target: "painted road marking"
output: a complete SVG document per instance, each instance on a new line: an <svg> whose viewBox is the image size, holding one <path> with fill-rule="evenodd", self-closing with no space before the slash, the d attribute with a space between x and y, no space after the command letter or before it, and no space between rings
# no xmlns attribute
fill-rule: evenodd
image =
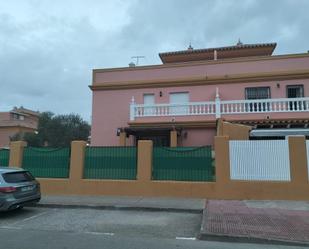
<svg viewBox="0 0 309 249"><path fill-rule="evenodd" d="M2 227L7 228L18 229L20 229L14 226L16 225L20 225L20 223L36 218L41 216L49 212L47 211L43 212L42 212L32 216L25 218L21 220L19 220L9 224L8 226L1 226L2 229Z"/></svg>
<svg viewBox="0 0 309 249"><path fill-rule="evenodd" d="M196 240L196 238L194 237L176 237L177 240Z"/></svg>
<svg viewBox="0 0 309 249"><path fill-rule="evenodd" d="M17 222L18 224L18 222L22 222L30 220L41 216L47 213L48 211L44 212L43 212L36 215L31 216L22 220Z"/></svg>
<svg viewBox="0 0 309 249"><path fill-rule="evenodd" d="M84 232L88 234L99 235L114 236L114 233L109 233L105 232L101 233L103 232Z"/></svg>
<svg viewBox="0 0 309 249"><path fill-rule="evenodd" d="M0 229L10 229L19 230L23 228L19 227L7 226L6 226L1 226Z"/></svg>

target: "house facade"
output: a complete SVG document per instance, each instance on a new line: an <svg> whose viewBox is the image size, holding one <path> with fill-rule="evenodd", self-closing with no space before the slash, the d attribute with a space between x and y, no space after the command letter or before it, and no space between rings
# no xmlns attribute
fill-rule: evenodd
<svg viewBox="0 0 309 249"><path fill-rule="evenodd" d="M39 113L22 107L16 108L18 107L14 107L12 111L6 112L0 112L0 147L8 147L10 142L11 137L12 137L16 134L22 132L32 132L36 131L38 127Z"/></svg>
<svg viewBox="0 0 309 249"><path fill-rule="evenodd" d="M253 127L254 131L271 132L282 132L277 137L290 132L306 134L309 121L309 53L272 55L277 43L255 44L239 44L233 46L203 49L194 49L190 46L187 50L159 54L162 61L162 65L140 66L132 66L124 68L94 69L91 88L93 95L91 145L96 146L135 145L139 139L152 139L157 146L192 146L213 145L218 118L234 123L249 125Z"/></svg>

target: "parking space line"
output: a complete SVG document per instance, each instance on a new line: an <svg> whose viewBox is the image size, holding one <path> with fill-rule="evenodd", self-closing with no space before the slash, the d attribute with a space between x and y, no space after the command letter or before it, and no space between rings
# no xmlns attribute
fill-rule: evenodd
<svg viewBox="0 0 309 249"><path fill-rule="evenodd" d="M113 233L109 233L105 232L101 233L103 232L84 232L87 234L100 235L113 236L116 234Z"/></svg>
<svg viewBox="0 0 309 249"><path fill-rule="evenodd" d="M196 238L194 237L176 237L177 240L196 240Z"/></svg>
<svg viewBox="0 0 309 249"><path fill-rule="evenodd" d="M22 222L30 220L41 216L48 212L47 210L46 212L44 212L31 216L24 219L18 222Z"/></svg>
<svg viewBox="0 0 309 249"><path fill-rule="evenodd" d="M11 229L18 230L23 229L21 227L7 226L1 226L0 229Z"/></svg>
<svg viewBox="0 0 309 249"><path fill-rule="evenodd" d="M18 225L23 222L39 217L47 213L49 211L46 211L41 213L25 218L21 220L16 221L10 224L8 225L10 226L1 226L0 228L7 228L18 229L22 229L20 228L15 227L15 225Z"/></svg>

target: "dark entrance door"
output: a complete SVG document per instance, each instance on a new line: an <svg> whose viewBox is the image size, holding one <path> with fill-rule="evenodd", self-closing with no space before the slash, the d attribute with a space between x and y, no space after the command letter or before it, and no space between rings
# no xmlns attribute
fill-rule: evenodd
<svg viewBox="0 0 309 249"><path fill-rule="evenodd" d="M136 135L136 146L139 139L140 140L152 140L153 142L153 146L160 147L164 146L169 147L170 145L170 133L168 132L163 131L159 132L140 132L137 134Z"/></svg>

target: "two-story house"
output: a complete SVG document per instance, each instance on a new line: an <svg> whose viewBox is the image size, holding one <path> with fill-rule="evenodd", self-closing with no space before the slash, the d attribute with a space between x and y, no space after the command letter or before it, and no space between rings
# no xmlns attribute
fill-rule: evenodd
<svg viewBox="0 0 309 249"><path fill-rule="evenodd" d="M38 129L39 112L34 111L21 107L19 108L15 107L14 109L8 112L0 112L0 147L8 147L10 142L11 137L18 133L25 132L34 132Z"/></svg>
<svg viewBox="0 0 309 249"><path fill-rule="evenodd" d="M286 133L308 133L307 127L309 122L309 53L272 55L277 43L255 44L244 44L240 42L234 46L200 49L194 49L190 46L187 50L181 51L161 53L159 55L162 61L162 65L138 66L131 65L124 68L94 69L91 88L93 95L91 145L96 146L119 145L135 145L138 139L152 139L155 145L169 145L171 141L179 146L197 146L213 144L216 128L216 120L220 118L237 123L250 125L259 130Z"/></svg>

